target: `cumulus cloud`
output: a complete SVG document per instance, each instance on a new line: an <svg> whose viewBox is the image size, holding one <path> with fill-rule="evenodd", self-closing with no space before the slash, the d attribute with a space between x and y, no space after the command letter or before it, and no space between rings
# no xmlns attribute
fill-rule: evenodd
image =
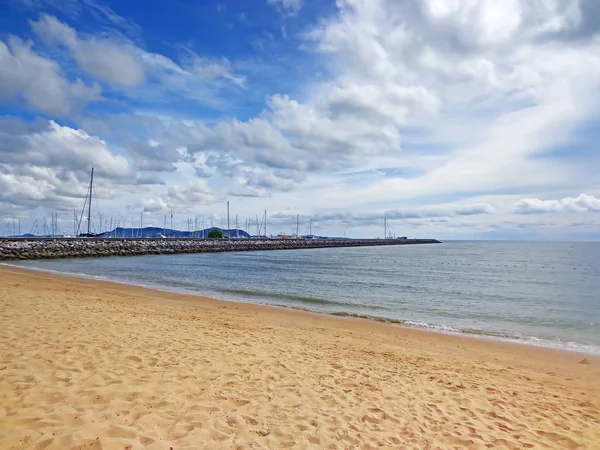
<svg viewBox="0 0 600 450"><path fill-rule="evenodd" d="M153 173L138 173L136 179L136 183L139 185L164 185L166 184L159 174Z"/></svg>
<svg viewBox="0 0 600 450"><path fill-rule="evenodd" d="M58 124L53 121L38 120L32 123L13 118L0 118L0 203L12 204L22 210L32 210L40 206L63 211L80 205L81 199L85 197L91 167L95 167L99 181L96 195L106 198L114 198L119 189L136 182L126 158L112 152L105 142L82 131Z"/></svg>
<svg viewBox="0 0 600 450"><path fill-rule="evenodd" d="M415 104L421 104L420 98L426 98L430 113L449 108L454 112L458 109L498 108L502 113L502 107L524 101L537 102L545 100L560 83L582 75L591 81L592 77L583 73L586 67L598 70L597 57L576 64L577 56L592 55L592 50L582 42L577 45L565 45L559 42L543 40L544 33L577 28L580 21L578 2L568 2L572 7L560 7L566 3L549 0L535 3L513 0L505 2L453 2L433 0L411 3L400 3L386 0L362 1L341 0L339 16L309 34L315 43L315 50L327 56L338 82L339 96L361 104L358 86L372 89L370 106L376 111L385 110L377 105L376 99L386 97L385 92L404 92L409 88ZM396 112L411 104L399 96L392 103Z"/></svg>
<svg viewBox="0 0 600 450"><path fill-rule="evenodd" d="M53 121L46 121L40 120L31 124L18 119L10 118L1 118L0 123L0 164L19 166L32 166L88 173L92 166L96 167L103 178L124 179L132 174L127 160L122 156L113 154L103 140L89 135L84 131L60 125Z"/></svg>
<svg viewBox="0 0 600 450"><path fill-rule="evenodd" d="M302 99L280 94L271 95L261 116L242 122L234 121L208 125L201 122L174 124L168 132L152 137L164 147L185 148L189 154L219 155L218 159L207 155L207 161L218 161L217 169L232 176L247 166L286 171L288 176L332 171L369 164L369 160L385 158L391 166L373 167L420 173L412 178L388 176L379 178L358 194L365 203L430 196L450 191L459 194L515 187L544 187L566 182L570 175L569 166L535 158L539 154L568 143L574 126L592 116L600 104L596 89L600 75L600 43L591 30L575 44L567 37L583 26L581 13L590 5L574 1L568 5L552 0L539 1L535 7L527 2L514 0L500 5L493 2L450 2L429 0L414 3L385 0L361 1L340 0L338 15L322 22L306 35L307 43L329 68L331 79L308 86ZM424 144L437 158L424 157L404 141L415 142L415 136L426 136ZM330 195L336 203L356 197L354 190L346 188Z"/></svg>
<svg viewBox="0 0 600 450"><path fill-rule="evenodd" d="M166 193L155 197L142 199L139 203L144 212L155 214L167 214L174 210L181 212L187 212L199 206L212 204L217 200L217 195L205 180L197 179L192 179L178 184L170 185Z"/></svg>
<svg viewBox="0 0 600 450"><path fill-rule="evenodd" d="M351 119L331 120L312 115L311 109L286 96L275 95L269 102L269 107L264 116L246 121L221 122L211 127L202 122L175 122L161 133L152 135L152 145L133 145L133 150L140 159L146 159L145 166L165 167L181 158L181 154L175 149L185 149L188 154L196 157L201 156L205 166L216 169L222 174L235 177L248 168L258 167L275 172L286 173L288 179L301 180L306 173L339 169L343 164L353 162L371 154L377 154L383 148L391 149L400 146L398 130L376 128L356 118ZM289 190L291 184L284 182L261 186Z"/></svg>
<svg viewBox="0 0 600 450"><path fill-rule="evenodd" d="M237 170L234 184L229 189L229 194L238 197L265 197L269 195L269 192L275 191L286 192L290 191L295 188L293 176L289 175L284 171L272 171L264 169L255 168L253 169L244 167Z"/></svg>
<svg viewBox="0 0 600 450"><path fill-rule="evenodd" d="M214 59L200 56L187 47L181 47L182 56L180 64L163 55L146 51L118 33L99 36L81 34L67 24L48 14L40 14L39 19L30 21L32 31L47 45L58 45L66 49L81 69L89 75L100 81L119 88L129 96L148 101L167 100L169 96L176 95L199 101L219 103L215 91L223 88L225 84L243 87L246 78L236 73L231 64L226 58Z"/></svg>
<svg viewBox="0 0 600 450"><path fill-rule="evenodd" d="M282 179L282 174L289 173L288 179L297 178L293 173L302 173L312 165L324 164L324 160L316 158L310 161L306 155L306 151L293 146L283 134L266 119L256 118L245 122L234 121L218 123L215 127L209 127L202 122L185 122L176 121L146 142L131 143L128 147L136 157L136 161L148 170L169 170L177 162L187 158L193 161L202 176L212 176L215 172L228 177L244 176L253 187L272 187L287 190L291 187L288 182ZM259 181L256 175L259 172L263 173ZM272 179L269 184L267 178Z"/></svg>
<svg viewBox="0 0 600 450"><path fill-rule="evenodd" d="M568 197L558 200L542 200L538 198L527 198L519 200L515 205L515 212L519 214L532 214L549 213L572 212L596 212L600 211L600 199L586 194L581 194L577 197Z"/></svg>
<svg viewBox="0 0 600 450"><path fill-rule="evenodd" d="M61 72L59 65L55 62L40 55L34 51L32 42L22 40L11 35L6 42L0 41L0 101L24 99L30 108L41 112L61 116L71 115L83 107L86 103L100 100L100 87L96 85L88 86L78 79L73 82L69 81Z"/></svg>
<svg viewBox="0 0 600 450"><path fill-rule="evenodd" d="M273 189L283 191L288 191L292 189L293 185L292 181L273 172L266 172L251 172L247 173L245 181L249 186L257 188Z"/></svg>
<svg viewBox="0 0 600 450"><path fill-rule="evenodd" d="M176 169L174 163L180 160L181 155L175 148L162 145L152 140L144 141L134 140L127 143L127 148L134 159L138 168L142 170L161 172L171 172Z"/></svg>
<svg viewBox="0 0 600 450"><path fill-rule="evenodd" d="M74 29L59 20L55 17L42 13L37 21L29 21L33 30L46 44L56 44L66 47L71 53L78 65L86 72L101 81L123 87L130 87L140 85L144 80L144 69L141 60L132 46L126 42L118 42L92 36L85 38L81 38Z"/></svg>
<svg viewBox="0 0 600 450"><path fill-rule="evenodd" d="M238 183L229 189L228 194L235 197L246 197L250 198L255 197L255 198L262 197L266 196L266 191L260 188L254 187L242 182L243 183Z"/></svg>

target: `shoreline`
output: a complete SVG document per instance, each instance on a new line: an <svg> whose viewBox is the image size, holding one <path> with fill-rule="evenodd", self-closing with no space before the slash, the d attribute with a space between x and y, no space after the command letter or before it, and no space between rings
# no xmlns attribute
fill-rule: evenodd
<svg viewBox="0 0 600 450"><path fill-rule="evenodd" d="M84 280L108 288L121 288L134 290L139 290L157 302L171 303L176 302L190 307L199 306L203 303L216 304L219 308L236 310L242 308L262 310L267 313L275 311L284 315L289 314L289 319L305 316L317 319L328 320L341 323L357 323L366 326L381 327L381 329L402 330L408 334L415 333L419 335L431 335L435 337L445 336L451 339L485 343L495 346L519 347L525 350L539 351L560 354L569 358L576 357L592 358L600 364L600 355L593 353L586 353L571 349L537 345L483 335L470 335L466 333L408 326L400 324L366 318L340 315L279 305L265 304L222 299L191 292L178 291L147 286L77 274L67 274L52 270L15 266L8 263L0 263L0 274L13 271L19 274L24 275L36 273L45 274L53 278L63 278L67 281L75 282ZM159 298L158 294L165 294ZM5 272L5 267L10 269Z"/></svg>
<svg viewBox="0 0 600 450"><path fill-rule="evenodd" d="M261 305L232 302L1 265L0 304L0 448L62 449L67 448L234 448L450 448L593 448L600 440L600 358L564 351L439 333Z"/></svg>
<svg viewBox="0 0 600 450"><path fill-rule="evenodd" d="M419 321L396 319L342 311L326 311L297 306L255 302L250 300L246 301L231 297L232 298L217 297L212 293L207 295L190 289L180 288L176 289L160 285L147 285L79 273L68 273L55 270L35 267L20 266L9 262L0 262L0 272L2 267L7 267L19 270L40 272L54 275L116 284L126 286L137 287L165 293L195 297L234 304L246 304L276 308L291 312L302 312L347 320L356 320L420 331L445 335L463 337L468 339L485 340L523 346L561 351L570 352L586 356L600 356L600 347L594 345L575 342L571 345L559 343L533 336L526 336L522 337L506 335L489 330L464 330L441 324L431 324Z"/></svg>

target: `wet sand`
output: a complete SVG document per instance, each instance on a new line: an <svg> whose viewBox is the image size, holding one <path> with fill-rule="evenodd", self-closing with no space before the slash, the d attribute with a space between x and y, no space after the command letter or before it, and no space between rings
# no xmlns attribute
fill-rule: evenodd
<svg viewBox="0 0 600 450"><path fill-rule="evenodd" d="M473 448L569 448L600 449L600 357L403 328L383 324L175 294L105 282L67 277L0 266L0 448L5 449L183 449L266 449Z"/></svg>

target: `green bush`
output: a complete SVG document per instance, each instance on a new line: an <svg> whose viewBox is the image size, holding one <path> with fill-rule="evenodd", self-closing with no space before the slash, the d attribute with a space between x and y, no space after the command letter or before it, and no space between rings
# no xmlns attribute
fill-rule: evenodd
<svg viewBox="0 0 600 450"><path fill-rule="evenodd" d="M207 238L223 238L223 232L220 230L216 229L212 229L208 234Z"/></svg>

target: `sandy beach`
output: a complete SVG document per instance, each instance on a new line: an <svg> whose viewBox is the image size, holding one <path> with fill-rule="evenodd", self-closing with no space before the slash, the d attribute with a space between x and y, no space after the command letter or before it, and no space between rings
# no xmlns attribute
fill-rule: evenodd
<svg viewBox="0 0 600 450"><path fill-rule="evenodd" d="M282 449L369 449L373 448L456 449L571 448L600 449L600 357L422 331L382 324L155 291L149 289L4 267L0 267L0 449Z"/></svg>

